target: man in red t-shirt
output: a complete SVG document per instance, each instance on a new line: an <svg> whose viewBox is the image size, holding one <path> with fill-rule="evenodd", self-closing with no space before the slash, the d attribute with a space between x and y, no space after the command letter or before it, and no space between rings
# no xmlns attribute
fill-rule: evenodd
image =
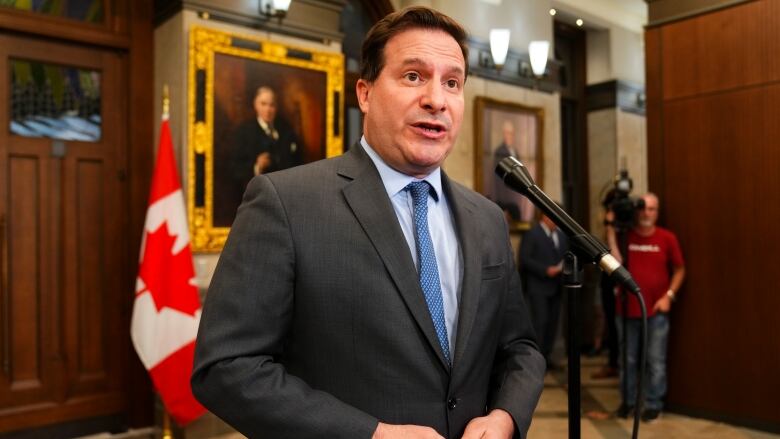
<svg viewBox="0 0 780 439"><path fill-rule="evenodd" d="M647 370L644 381L644 409L641 420L648 422L656 420L660 415L666 390L666 355L669 326L668 313L685 276L684 261L678 240L672 232L656 225L658 216L659 202L657 195L650 193L643 196L644 208L638 211L635 225L628 233L628 268L640 288L647 309L648 325ZM621 369L621 383L622 403L617 416L627 417L633 410L636 394L641 316L638 300L632 295L627 296L625 312L622 298L619 294L616 299L617 323L621 349L626 348L627 367ZM622 320L623 314L627 317L625 335ZM627 340L623 344L624 334Z"/></svg>

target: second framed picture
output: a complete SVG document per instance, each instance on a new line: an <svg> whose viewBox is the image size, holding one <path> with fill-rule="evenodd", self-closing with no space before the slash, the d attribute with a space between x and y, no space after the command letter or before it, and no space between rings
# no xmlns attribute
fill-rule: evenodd
<svg viewBox="0 0 780 439"><path fill-rule="evenodd" d="M503 210L510 226L510 230L517 231L527 230L535 218L536 210L530 200L507 187L495 174L495 168L499 161L506 157L514 157L523 163L541 188L542 178L542 153L543 112L541 108L529 107L514 103L496 100L485 97L476 97L475 102L475 182L477 191L493 201Z"/></svg>

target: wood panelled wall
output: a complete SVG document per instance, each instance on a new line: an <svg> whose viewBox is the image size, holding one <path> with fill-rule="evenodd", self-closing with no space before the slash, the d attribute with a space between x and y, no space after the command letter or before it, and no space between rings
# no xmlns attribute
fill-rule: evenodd
<svg viewBox="0 0 780 439"><path fill-rule="evenodd" d="M678 302L673 306L668 365L669 382L668 403L671 409L780 431L780 372L780 277L776 276L780 260L780 135L780 0L760 0L646 30L649 185L661 198L661 222L678 233L685 255L688 276Z"/></svg>

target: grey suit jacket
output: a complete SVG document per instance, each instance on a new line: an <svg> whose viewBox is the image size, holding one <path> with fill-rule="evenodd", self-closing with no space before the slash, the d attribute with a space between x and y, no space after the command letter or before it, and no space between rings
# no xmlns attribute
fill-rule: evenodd
<svg viewBox="0 0 780 439"><path fill-rule="evenodd" d="M362 147L356 145L342 156L254 178L247 190L215 272L204 307L197 341L192 385L195 396L215 414L249 437L286 438L370 438L378 423L430 425L447 438L459 438L468 422L496 406L512 414L519 432L524 437L543 386L544 361L535 344L533 331L523 302L503 216L493 203L443 176L443 186L455 219L463 256L464 271L459 305L460 315L452 369L445 363L408 248L379 174Z"/></svg>

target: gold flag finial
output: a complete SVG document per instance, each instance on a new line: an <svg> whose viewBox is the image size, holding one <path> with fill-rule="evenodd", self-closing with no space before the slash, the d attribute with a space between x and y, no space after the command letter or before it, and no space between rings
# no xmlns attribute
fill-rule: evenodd
<svg viewBox="0 0 780 439"><path fill-rule="evenodd" d="M173 439L173 432L171 426L170 416L167 410L163 406L163 422L162 435L162 439Z"/></svg>
<svg viewBox="0 0 780 439"><path fill-rule="evenodd" d="M167 84L166 83L163 87L163 103L162 114L163 118L168 119L169 115L170 100L169 95L169 88Z"/></svg>

